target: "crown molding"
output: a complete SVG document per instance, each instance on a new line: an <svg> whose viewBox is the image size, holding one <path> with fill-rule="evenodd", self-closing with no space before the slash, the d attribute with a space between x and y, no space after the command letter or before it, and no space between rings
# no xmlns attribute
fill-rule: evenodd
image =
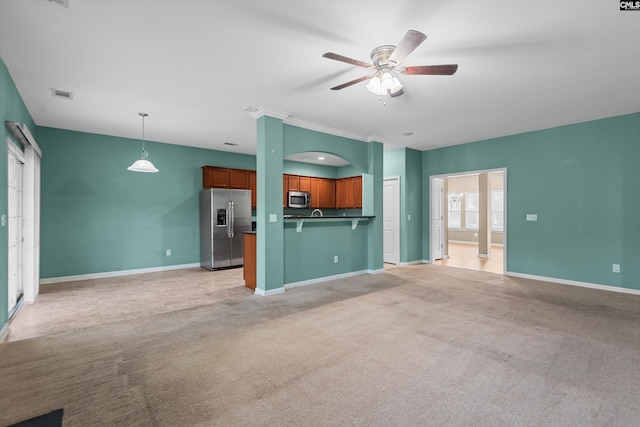
<svg viewBox="0 0 640 427"><path fill-rule="evenodd" d="M274 109L267 109L263 107L259 107L254 111L249 111L249 115L255 119L257 119L263 116L267 116L277 118L283 120L290 116L290 113L289 113Z"/></svg>
<svg viewBox="0 0 640 427"><path fill-rule="evenodd" d="M260 107L256 109L248 109L248 114L255 119L257 119L263 116L268 116L280 119L286 124L306 129L320 132L350 139L366 142L378 142L383 143L384 141L380 138L373 135L362 135L338 129L333 128L315 123L306 121L293 117L289 113L273 109L267 109L263 107Z"/></svg>

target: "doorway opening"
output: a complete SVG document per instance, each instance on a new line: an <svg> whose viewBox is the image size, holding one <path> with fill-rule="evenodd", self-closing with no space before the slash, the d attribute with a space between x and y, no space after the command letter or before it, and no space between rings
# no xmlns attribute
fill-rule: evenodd
<svg viewBox="0 0 640 427"><path fill-rule="evenodd" d="M383 193L383 262L386 264L400 264L400 176L384 178Z"/></svg>
<svg viewBox="0 0 640 427"><path fill-rule="evenodd" d="M8 162L7 166L8 176L8 191L7 195L8 207L7 213L8 253L8 317L10 321L22 304L24 295L23 268L23 188L23 177L24 155L15 145L9 141L7 146L8 148Z"/></svg>
<svg viewBox="0 0 640 427"><path fill-rule="evenodd" d="M431 251L432 264L504 274L506 270L506 237L507 233L506 220L506 169L491 169L493 170L473 171L431 177L431 209L430 230L432 238ZM439 238L441 242L440 250L434 246ZM438 208L441 212L439 224L437 216Z"/></svg>

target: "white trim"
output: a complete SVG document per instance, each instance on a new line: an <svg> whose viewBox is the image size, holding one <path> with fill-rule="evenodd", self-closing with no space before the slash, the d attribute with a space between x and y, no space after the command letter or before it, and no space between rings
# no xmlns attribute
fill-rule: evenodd
<svg viewBox="0 0 640 427"><path fill-rule="evenodd" d="M400 262L399 265L404 266L415 265L424 263L424 260L414 260L416 261L404 262Z"/></svg>
<svg viewBox="0 0 640 427"><path fill-rule="evenodd" d="M424 264L432 264L431 260L427 259L423 259L422 262ZM448 254L447 257L448 259Z"/></svg>
<svg viewBox="0 0 640 427"><path fill-rule="evenodd" d="M491 256L490 254L486 254L478 253L477 257L480 258L488 259L492 257Z"/></svg>
<svg viewBox="0 0 640 427"><path fill-rule="evenodd" d="M127 270L106 272L86 274L81 275L65 276L41 279L39 284L49 284L65 282L86 280L104 278L139 274L157 272L175 270L192 268L196 267L200 267L200 263L194 263L192 264L187 264L156 267Z"/></svg>
<svg viewBox="0 0 640 427"><path fill-rule="evenodd" d="M384 273L384 268L380 269L374 270L369 269L365 271L367 272L365 273L370 274L377 274Z"/></svg>
<svg viewBox="0 0 640 427"><path fill-rule="evenodd" d="M385 207L384 186L386 181L397 181L397 205L392 206L395 214L397 214L397 232L393 243L395 248L397 249L396 259L392 260L385 260L385 255L383 249L383 261L391 264L400 265L401 255L401 235L403 215L402 210L402 185L401 176L398 175L383 177L383 212ZM384 233L384 226L385 222L384 217L384 211L382 223L383 227L383 235ZM384 245L384 235L383 237L383 247Z"/></svg>
<svg viewBox="0 0 640 427"><path fill-rule="evenodd" d="M357 140L364 142L370 142L376 139L372 136L365 136L341 130L310 122L305 121L289 116L284 119L284 123L290 125L306 129L320 132L333 135L350 139Z"/></svg>
<svg viewBox="0 0 640 427"><path fill-rule="evenodd" d="M508 182L507 175L508 171L506 167L462 172L452 172L447 174L429 175L430 180L434 178L445 178L472 175L477 175L481 173L488 173L503 172L503 201L504 205L503 214L503 231L500 232L504 234L503 241L503 275L508 275L507 268L507 232L508 228L507 221L508 214L507 209L507 199L508 195L507 182ZM429 229L431 234L432 221L430 217L429 220ZM429 209L431 209L431 197L429 197ZM431 254L431 243L429 246ZM454 229L465 231L464 229ZM492 242L491 245L495 245Z"/></svg>
<svg viewBox="0 0 640 427"><path fill-rule="evenodd" d="M9 329L8 323L5 323L0 331L0 343L3 343L5 339L6 339L8 335Z"/></svg>
<svg viewBox="0 0 640 427"><path fill-rule="evenodd" d="M379 142L384 143L383 139L374 135L370 135L366 136L342 130L329 127L323 125L302 120L291 116L290 113L274 109L259 107L259 108L247 110L250 116L255 119L258 119L263 116L268 116L280 119L286 124L310 130L315 131L364 142Z"/></svg>
<svg viewBox="0 0 640 427"><path fill-rule="evenodd" d="M566 285L588 288L609 291L629 294L640 295L640 290L636 289L625 288L609 285L596 284L584 282L541 276L511 272L506 272L506 276L528 279L548 282Z"/></svg>
<svg viewBox="0 0 640 427"><path fill-rule="evenodd" d="M285 287L281 287L269 290L266 291L256 287L255 291L254 292L255 295L264 296L269 296L281 294L285 292Z"/></svg>
<svg viewBox="0 0 640 427"><path fill-rule="evenodd" d="M364 274L368 273L373 274L373 270L362 270L353 272L334 275L330 276L326 276L319 278L311 279L303 281L289 283L284 285L284 289L291 289L297 287L309 285L327 281L347 278Z"/></svg>

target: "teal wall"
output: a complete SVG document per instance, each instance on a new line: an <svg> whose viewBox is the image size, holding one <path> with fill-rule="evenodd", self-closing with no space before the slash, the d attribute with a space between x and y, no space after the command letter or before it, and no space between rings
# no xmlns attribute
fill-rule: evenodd
<svg viewBox="0 0 640 427"><path fill-rule="evenodd" d="M255 157L237 154L147 141L146 146L150 159L161 172L152 174L130 172L126 169L139 155L141 140L129 139L43 127L37 127L38 140L43 152L42 173L41 234L41 277L45 278L195 263L199 263L199 207L198 194L202 187L201 166L206 165L248 169L255 169ZM172 250L172 256L164 255L167 248Z"/></svg>
<svg viewBox="0 0 640 427"><path fill-rule="evenodd" d="M335 179L337 176L337 170L338 168L330 166L313 164L293 161L288 160L284 160L283 165L283 170L285 174L308 176L323 178L328 178Z"/></svg>
<svg viewBox="0 0 640 427"><path fill-rule="evenodd" d="M422 228L423 204L422 193L423 189L422 180L422 153L408 147L384 152L384 177L400 176L400 262L407 262L419 261L423 259L422 252ZM424 212L427 217L429 212L428 207Z"/></svg>
<svg viewBox="0 0 640 427"><path fill-rule="evenodd" d="M35 125L2 59L0 57L0 118L2 122L0 126L0 159L4 159L0 164L0 214L7 215L7 149L6 140L10 134L5 125L5 121L14 121L26 124L35 137L39 141ZM8 250L7 227L3 225L0 229L0 330L6 325L8 318L8 266L7 262Z"/></svg>
<svg viewBox="0 0 640 427"><path fill-rule="evenodd" d="M258 119L258 142L257 171L259 188L267 188L263 204L259 195L257 212L258 232L258 271L257 288L265 292L279 288L286 284L357 271L382 269L382 235L381 231L382 211L382 145L376 142L367 143L284 124L280 119L264 116ZM282 159L298 152L328 152L350 162L352 166L336 169L351 172L348 176L363 174L363 213L377 217L361 224L353 231L350 222L338 222L311 224L305 223L301 232L296 231L295 222L282 222L282 181L277 172L295 173L290 164L283 165ZM285 266L283 273L271 270L273 265ZM271 223L268 219L270 214L276 214L279 222ZM326 172L332 174L331 178L342 177L339 171ZM339 263L334 263L334 255L338 255ZM319 173L297 173L320 176Z"/></svg>
<svg viewBox="0 0 640 427"><path fill-rule="evenodd" d="M428 182L428 176L507 167L507 271L582 282L640 289L640 247L637 240L640 235L640 199L637 195L640 182L640 113L621 116L455 146L423 152L423 182ZM423 215L423 252L425 259L429 258L428 215ZM526 213L538 214L538 222L525 222ZM612 263L621 263L621 273L612 273ZM423 208L428 205L428 186L424 187Z"/></svg>

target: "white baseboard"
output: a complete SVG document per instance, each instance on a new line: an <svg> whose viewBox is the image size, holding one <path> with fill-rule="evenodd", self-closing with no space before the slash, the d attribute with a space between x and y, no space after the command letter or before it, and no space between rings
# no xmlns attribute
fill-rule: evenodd
<svg viewBox="0 0 640 427"><path fill-rule="evenodd" d="M269 290L266 291L256 287L254 294L262 296L270 296L284 293L285 291L285 287L281 287Z"/></svg>
<svg viewBox="0 0 640 427"><path fill-rule="evenodd" d="M508 276L527 279L536 280L554 283L588 288L609 291L629 294L640 295L640 290L607 285L596 284L584 282L548 277L512 272L506 272L505 275Z"/></svg>
<svg viewBox="0 0 640 427"><path fill-rule="evenodd" d="M366 270L366 274L377 274L384 273L384 268L382 269L372 270L370 269Z"/></svg>
<svg viewBox="0 0 640 427"><path fill-rule="evenodd" d="M196 267L200 267L200 263L194 263L192 264L187 264L156 267L137 269L87 274L81 275L65 276L50 278L45 278L40 280L40 284L49 284L65 282L86 280L104 278L122 276L139 274L155 272L175 270L192 268Z"/></svg>
<svg viewBox="0 0 640 427"><path fill-rule="evenodd" d="M404 266L415 265L424 263L424 260L414 260L416 261L404 262L400 262L399 264L400 266Z"/></svg>
<svg viewBox="0 0 640 427"><path fill-rule="evenodd" d="M489 254L484 254L480 253L476 256L479 258L490 259L491 257L491 255Z"/></svg>
<svg viewBox="0 0 640 427"><path fill-rule="evenodd" d="M376 274L384 270L362 270L359 271L341 274L312 279L298 282L294 282L283 285L285 289L291 289L297 287L309 285L327 281L347 278L364 274Z"/></svg>
<svg viewBox="0 0 640 427"><path fill-rule="evenodd" d="M0 331L0 344L3 343L6 338L7 338L9 330L9 326L6 322Z"/></svg>
<svg viewBox="0 0 640 427"><path fill-rule="evenodd" d="M425 259L424 258L421 262L424 264L432 264L431 260ZM446 259L448 259L448 256L446 256Z"/></svg>

